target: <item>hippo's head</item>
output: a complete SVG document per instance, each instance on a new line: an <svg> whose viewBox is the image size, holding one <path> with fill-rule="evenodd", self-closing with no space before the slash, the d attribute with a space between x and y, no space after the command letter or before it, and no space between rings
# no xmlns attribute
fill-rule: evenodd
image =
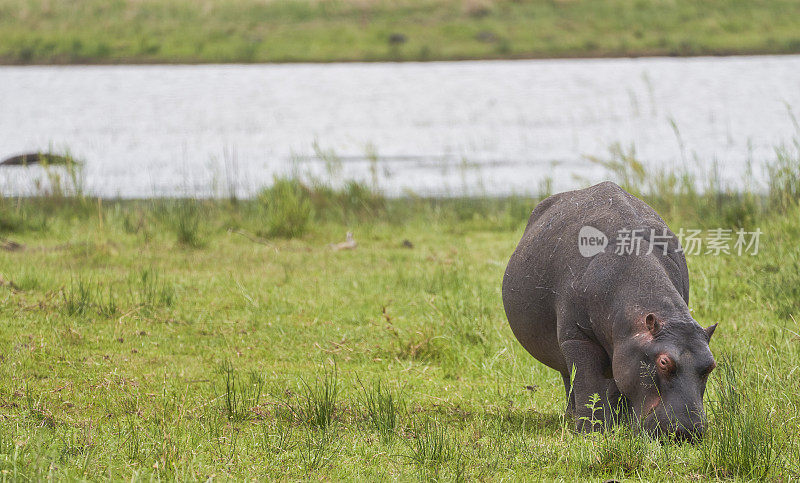
<svg viewBox="0 0 800 483"><path fill-rule="evenodd" d="M688 315L677 320L666 320L652 313L643 316L634 323L635 331L614 354L613 371L615 382L626 398L642 426L652 433L672 435L679 440L692 441L701 437L705 428L705 415L703 407L703 398L708 376L716 365L708 344L717 324L704 329Z"/></svg>

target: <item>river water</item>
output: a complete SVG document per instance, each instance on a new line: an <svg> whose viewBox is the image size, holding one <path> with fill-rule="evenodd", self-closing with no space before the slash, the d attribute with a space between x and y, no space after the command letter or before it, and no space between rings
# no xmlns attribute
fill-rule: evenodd
<svg viewBox="0 0 800 483"><path fill-rule="evenodd" d="M527 194L534 193L549 179L557 191L604 179L606 170L588 158L609 159L609 148L617 143L651 169L688 169L704 175L716 164L724 181L739 185L750 159L756 165L773 157L775 147L798 135L789 111L800 108L800 56L755 56L751 57L488 61L415 63L153 66L0 67L0 157L36 150L68 151L85 162L81 182L87 192L103 196L139 197L181 195L205 196L250 195L271 182L275 174L300 174L334 182L354 178L377 184L389 195ZM5 195L34 193L41 169L0 167L0 184Z"/></svg>

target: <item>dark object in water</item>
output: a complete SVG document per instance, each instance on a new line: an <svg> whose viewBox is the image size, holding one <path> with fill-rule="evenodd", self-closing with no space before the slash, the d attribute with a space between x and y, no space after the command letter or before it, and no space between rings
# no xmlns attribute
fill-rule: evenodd
<svg viewBox="0 0 800 483"><path fill-rule="evenodd" d="M59 155L50 153L25 153L7 158L0 162L0 166L24 166L36 164L55 165L79 164L72 157Z"/></svg>

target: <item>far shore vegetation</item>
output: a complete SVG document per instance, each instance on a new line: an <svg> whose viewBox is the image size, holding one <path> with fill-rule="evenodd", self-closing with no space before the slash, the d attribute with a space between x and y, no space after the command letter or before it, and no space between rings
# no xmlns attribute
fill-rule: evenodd
<svg viewBox="0 0 800 483"><path fill-rule="evenodd" d="M204 63L315 62L352 61L402 61L582 57L675 56L755 54L788 54L800 52L800 1L787 0L405 0L83 0L75 2L44 0L0 0L0 64Z"/></svg>

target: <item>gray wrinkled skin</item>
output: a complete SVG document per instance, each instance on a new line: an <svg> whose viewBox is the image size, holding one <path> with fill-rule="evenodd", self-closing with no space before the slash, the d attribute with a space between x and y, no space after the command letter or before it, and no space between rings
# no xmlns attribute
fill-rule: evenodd
<svg viewBox="0 0 800 483"><path fill-rule="evenodd" d="M693 440L703 434L705 422L702 400L708 375L716 365L708 345L715 326L704 329L692 317L688 308L689 284L687 265L678 240L658 214L645 203L610 181L589 188L557 194L542 201L533 211L521 240L509 261L503 281L503 300L506 314L513 333L525 349L539 361L561 373L567 393L567 413L575 417L578 431L601 429L617 420L616 415L635 418L651 433L670 434L682 440ZM608 237L608 245L603 252L585 258L579 251L579 230L586 225L596 228ZM617 254L620 230L642 229L639 253ZM593 418L591 409L586 407L594 393L602 397ZM570 389L570 372L574 367L573 382Z"/></svg>

